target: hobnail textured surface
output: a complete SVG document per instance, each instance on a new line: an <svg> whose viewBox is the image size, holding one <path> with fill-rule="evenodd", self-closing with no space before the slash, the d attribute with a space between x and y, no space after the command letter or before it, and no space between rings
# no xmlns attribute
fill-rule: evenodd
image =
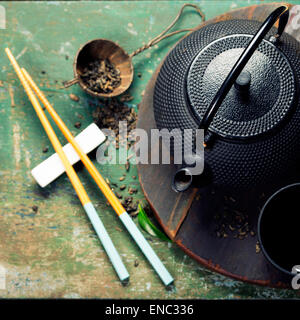
<svg viewBox="0 0 300 320"><path fill-rule="evenodd" d="M293 103L295 88L295 80L290 64L281 52L274 45L267 41L263 41L253 55L243 70L249 72L251 76L251 82L249 90L242 92L238 91L234 86L227 95L212 122L210 126L210 130L223 136L244 138L258 135L266 132L278 125L288 112ZM240 55L252 38L248 35L233 35L215 41L200 52L193 62L188 74L187 87L189 101L197 117L201 119L208 108L215 94L222 84L228 74Z"/></svg>
<svg viewBox="0 0 300 320"><path fill-rule="evenodd" d="M213 180L216 184L240 187L248 187L268 183L273 183L294 175L299 168L300 142L300 112L298 94L298 86L300 77L299 44L295 39L284 33L277 44L279 59L287 71L285 75L281 72L276 72L272 80L278 86L279 81L280 90L276 90L276 95L268 99L268 93L261 100L263 105L269 101L277 103L281 93L284 95L283 104L269 114L270 118L265 122L269 124L270 128L256 125L247 129L253 136L268 131L268 134L259 135L254 139L227 139L217 136L211 147L205 151L205 159L213 175ZM246 35L253 35L261 27L261 22L245 20L230 20L208 25L184 38L168 55L159 73L154 92L154 114L158 129L166 128L170 130L175 128L186 129L198 129L198 120L188 102L187 95L187 76L192 63L201 50L207 47L211 42L229 35L240 35L244 40ZM243 135L243 127L240 123L235 129L231 126L216 124L217 120L213 124L213 131L221 131L227 134L229 129L231 134L239 137ZM287 64L280 51L284 54L292 67L296 83L291 83L291 73ZM265 38L266 40L277 32L274 27ZM219 116L225 118L227 113L219 109ZM247 121L250 123L260 118L256 116ZM273 45L263 43L268 49ZM281 79L286 79L288 84L282 83ZM209 101L207 97L205 102L200 102L207 105ZM212 99L214 92L210 92L210 98ZM295 94L295 102L291 103ZM205 62L202 67L206 68ZM239 123L241 118L237 118Z"/></svg>

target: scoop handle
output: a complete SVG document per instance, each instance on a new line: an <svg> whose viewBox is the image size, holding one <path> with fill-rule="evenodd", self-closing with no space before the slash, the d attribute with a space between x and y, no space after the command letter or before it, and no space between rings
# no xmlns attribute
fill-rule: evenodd
<svg viewBox="0 0 300 320"><path fill-rule="evenodd" d="M245 49L233 67L220 88L213 99L208 109L200 122L199 128L202 129L207 130L214 117L227 94L249 60L263 39L270 30L277 20L280 19L278 28L277 33L273 36L277 41L282 34L287 24L289 16L289 8L286 6L280 6L271 13L263 23L260 28L257 32L253 37L249 44Z"/></svg>
<svg viewBox="0 0 300 320"><path fill-rule="evenodd" d="M195 29L193 28L188 28L175 31L168 34L166 34L176 23L182 15L183 11L186 7L191 7L195 9L199 14L203 23L205 20L205 16L204 14L197 5L193 4L185 3L181 8L179 12L171 24L162 32L157 36L151 40L146 44L133 52L130 54L130 58L131 58L149 48L166 38L170 37L176 34L189 31L193 31Z"/></svg>
<svg viewBox="0 0 300 320"><path fill-rule="evenodd" d="M64 82L63 84L65 88L67 88L77 83L78 83L79 80L77 76L76 78L74 78L70 80Z"/></svg>

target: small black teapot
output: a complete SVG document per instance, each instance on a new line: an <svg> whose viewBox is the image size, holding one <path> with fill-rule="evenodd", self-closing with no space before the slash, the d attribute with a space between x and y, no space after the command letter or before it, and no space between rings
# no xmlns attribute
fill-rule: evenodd
<svg viewBox="0 0 300 320"><path fill-rule="evenodd" d="M176 45L166 57L157 78L153 97L155 121L159 129L195 129L199 128L204 130L205 144L204 154L205 166L203 173L195 178L190 172L188 166L181 167L174 176L173 187L176 191L183 191L196 181L199 186L210 181L217 185L228 186L236 188L251 188L268 183L276 183L293 176L299 168L300 152L300 111L299 90L300 68L300 45L294 38L283 32L289 17L289 9L285 6L279 6L263 23L251 20L229 20L207 25L191 33ZM278 30L273 26L279 18Z"/></svg>

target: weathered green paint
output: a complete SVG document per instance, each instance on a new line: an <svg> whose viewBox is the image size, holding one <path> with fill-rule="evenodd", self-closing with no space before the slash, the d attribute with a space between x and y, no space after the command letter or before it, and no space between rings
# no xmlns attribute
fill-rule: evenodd
<svg viewBox="0 0 300 320"><path fill-rule="evenodd" d="M81 169L79 175L131 275L130 286L122 287L83 210L66 176L62 176L50 186L42 190L34 183L29 170L54 152L4 52L5 47L10 47L20 64L26 68L44 91L72 132L76 135L80 130L74 128L75 121L81 121L83 128L92 122L93 107L88 103L96 101L82 92L77 86L68 89L62 89L61 81L72 78L72 59L79 46L90 39L102 37L118 41L127 51L131 52L157 34L173 19L182 4L178 1L168 2L158 1L114 2L50 2L25 3L11 2L0 2L7 10L7 30L0 30L0 78L4 83L4 87L0 87L0 202L0 262L7 270L7 290L0 290L0 297L89 297L112 298L268 298L298 297L297 292L264 288L232 280L211 272L200 266L174 245L152 238L151 244L175 278L176 290L167 292L158 277L149 265L86 171ZM133 84L129 91L134 97L132 104L137 105L141 100L142 92L159 62L179 37L179 35L162 43L134 58L135 75ZM207 19L231 9L256 3L260 1L201 1L196 3L205 11ZM123 166L102 166L95 164L103 175L116 183L125 170ZM196 14L185 14L177 28L195 25L200 20ZM136 168L132 166L125 180L126 184L139 187L138 181L131 179L132 175L137 175ZM70 100L67 95L72 92L80 97L79 103ZM135 198L145 201L140 189ZM36 204L40 209L35 214L30 208ZM13 92L15 108L11 106L11 96L9 91ZM41 151L46 145L50 151L45 154ZM139 260L139 267L134 267L134 260ZM60 140L65 143L61 133L57 130ZM142 78L137 77L138 72L142 72Z"/></svg>

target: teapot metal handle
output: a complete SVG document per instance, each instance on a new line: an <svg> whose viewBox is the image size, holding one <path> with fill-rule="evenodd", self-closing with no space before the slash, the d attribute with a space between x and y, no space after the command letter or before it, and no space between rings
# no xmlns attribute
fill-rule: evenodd
<svg viewBox="0 0 300 320"><path fill-rule="evenodd" d="M281 6L275 10L269 15L255 35L249 44L245 49L233 67L220 88L213 99L208 109L200 122L199 128L202 129L207 130L215 115L227 94L245 66L261 42L265 36L270 30L277 20L279 19L279 24L277 32L274 38L279 39L283 32L287 24L289 17L289 8L286 6Z"/></svg>

